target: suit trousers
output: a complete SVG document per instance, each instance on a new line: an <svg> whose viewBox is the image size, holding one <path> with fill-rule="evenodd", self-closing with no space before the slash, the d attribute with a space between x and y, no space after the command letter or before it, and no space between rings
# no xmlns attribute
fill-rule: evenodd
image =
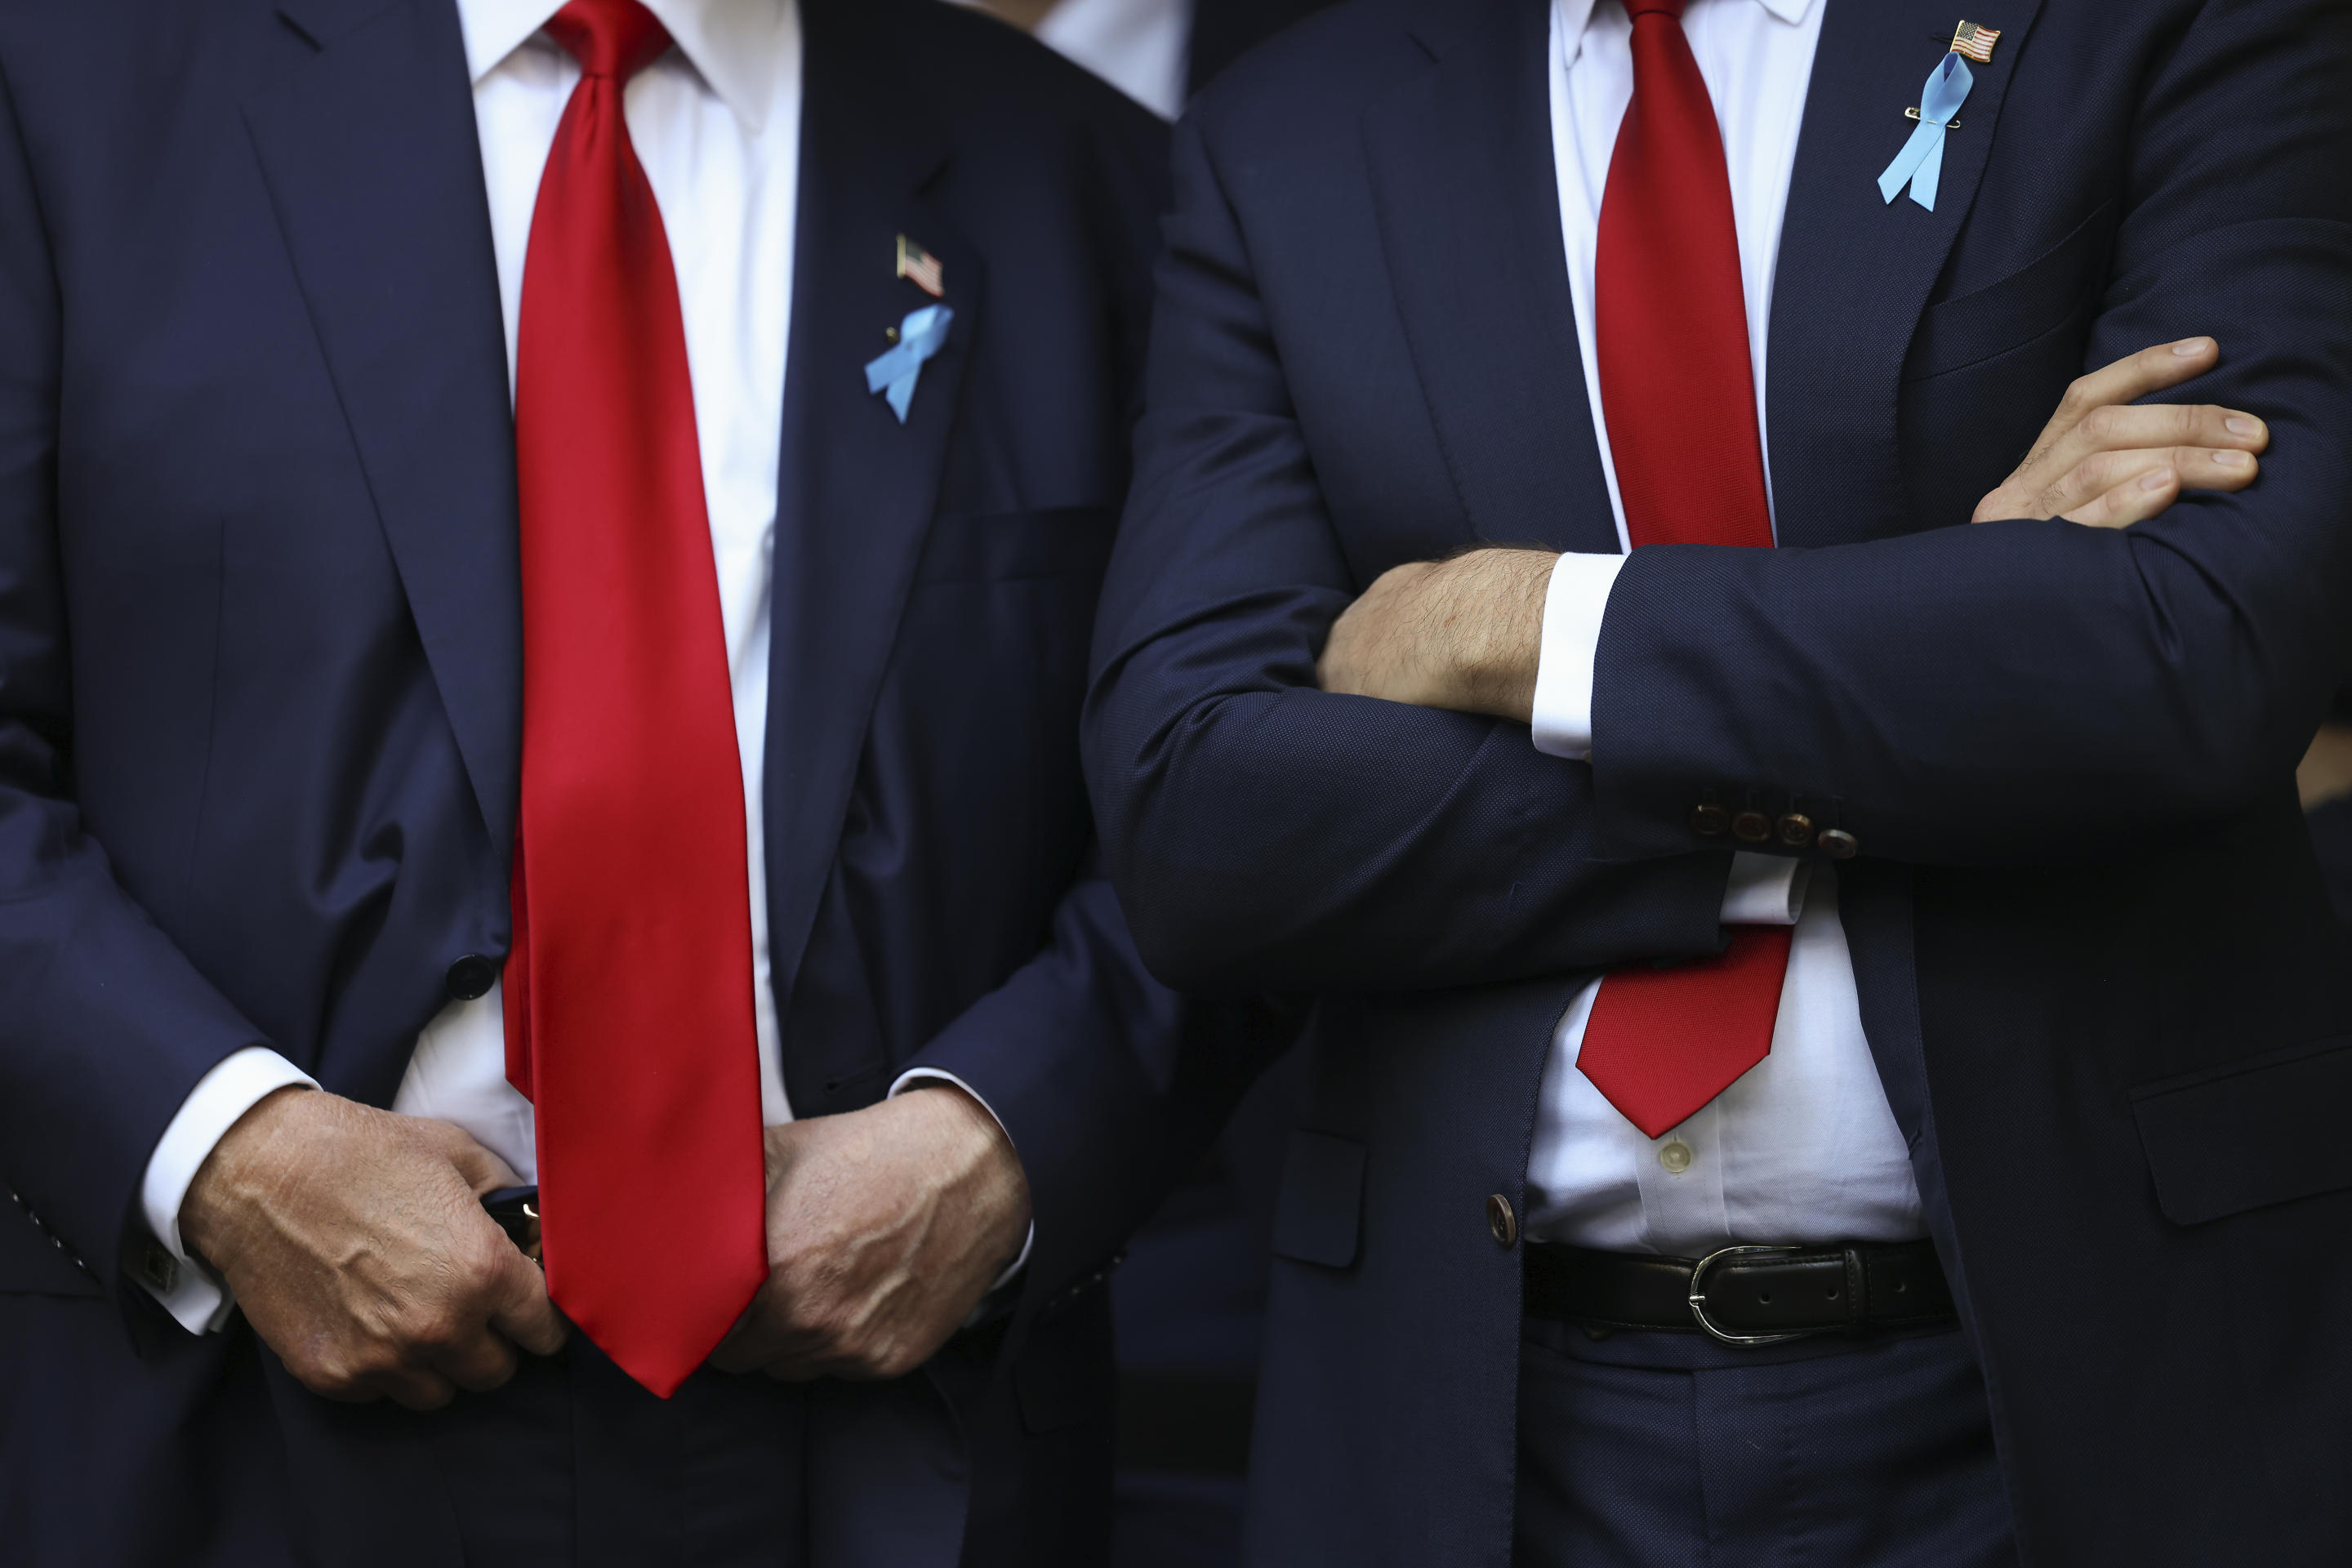
<svg viewBox="0 0 2352 1568"><path fill-rule="evenodd" d="M1523 1337L1514 1562L1517 1568L1786 1568L1831 1563L1845 1568L2000 1568L2017 1563L2012 1523L1996 1460L1986 1392L1974 1358L1957 1330L1858 1339L1825 1336L1743 1351L1696 1334L1620 1332L1596 1341L1578 1327L1528 1319Z"/></svg>

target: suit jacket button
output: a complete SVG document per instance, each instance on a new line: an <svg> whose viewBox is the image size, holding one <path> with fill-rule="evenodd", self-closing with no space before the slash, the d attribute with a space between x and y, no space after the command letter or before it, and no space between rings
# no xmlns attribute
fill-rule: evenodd
<svg viewBox="0 0 2352 1568"><path fill-rule="evenodd" d="M1496 1193L1487 1198L1486 1207L1488 1228L1497 1245L1507 1249L1515 1246L1518 1237L1518 1223L1512 1205L1505 1194Z"/></svg>
<svg viewBox="0 0 2352 1568"><path fill-rule="evenodd" d="M1773 823L1770 817L1759 811L1748 810L1738 814L1732 821L1732 831L1738 839L1749 843L1763 843L1769 840L1773 833Z"/></svg>
<svg viewBox="0 0 2352 1568"><path fill-rule="evenodd" d="M451 963L445 977L445 986L447 995L455 1001L467 1002L477 1000L488 994L498 976L499 967L491 960L480 954L466 954Z"/></svg>
<svg viewBox="0 0 2352 1568"><path fill-rule="evenodd" d="M1719 837L1728 830L1730 824L1730 814L1727 808L1716 804L1702 804L1694 808L1690 816L1690 825L1694 832L1702 837Z"/></svg>
<svg viewBox="0 0 2352 1568"><path fill-rule="evenodd" d="M1821 851L1830 858L1842 860L1854 858L1859 852L1858 840L1850 833L1833 828L1821 832L1816 842Z"/></svg>
<svg viewBox="0 0 2352 1568"><path fill-rule="evenodd" d="M1814 837L1814 826L1811 818L1800 813L1791 812L1781 816L1776 826L1780 843L1792 847L1802 847L1811 843Z"/></svg>

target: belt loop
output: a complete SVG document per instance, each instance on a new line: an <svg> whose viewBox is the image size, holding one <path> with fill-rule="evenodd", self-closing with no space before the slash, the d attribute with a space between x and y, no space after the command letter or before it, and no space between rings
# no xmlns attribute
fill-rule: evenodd
<svg viewBox="0 0 2352 1568"><path fill-rule="evenodd" d="M1848 1244L1842 1248L1846 1282L1848 1332L1860 1332L1871 1305L1868 1300L1868 1284L1864 1262L1861 1250L1857 1246Z"/></svg>

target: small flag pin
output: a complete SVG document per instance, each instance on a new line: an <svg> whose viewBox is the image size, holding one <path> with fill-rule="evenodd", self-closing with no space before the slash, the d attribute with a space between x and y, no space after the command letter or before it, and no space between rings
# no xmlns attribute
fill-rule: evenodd
<svg viewBox="0 0 2352 1568"><path fill-rule="evenodd" d="M897 237L896 277L911 282L934 299L943 298L944 290L942 262L902 234Z"/></svg>
<svg viewBox="0 0 2352 1568"><path fill-rule="evenodd" d="M1958 25L1950 45L1950 52L1956 52L1979 64L1990 64L1995 44L2000 36L2000 32L1963 19Z"/></svg>

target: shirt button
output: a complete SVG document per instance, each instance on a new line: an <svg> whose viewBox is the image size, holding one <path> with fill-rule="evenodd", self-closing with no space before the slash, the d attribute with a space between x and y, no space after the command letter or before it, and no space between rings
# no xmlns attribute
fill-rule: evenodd
<svg viewBox="0 0 2352 1568"><path fill-rule="evenodd" d="M1693 1161L1693 1152L1687 1144L1676 1140L1664 1145L1659 1151L1659 1161L1662 1166L1671 1173L1681 1174L1687 1171Z"/></svg>
<svg viewBox="0 0 2352 1568"><path fill-rule="evenodd" d="M449 997L459 1002L470 1002L487 995L498 976L498 966L489 959L478 954L466 954L451 963L445 976L445 988Z"/></svg>

